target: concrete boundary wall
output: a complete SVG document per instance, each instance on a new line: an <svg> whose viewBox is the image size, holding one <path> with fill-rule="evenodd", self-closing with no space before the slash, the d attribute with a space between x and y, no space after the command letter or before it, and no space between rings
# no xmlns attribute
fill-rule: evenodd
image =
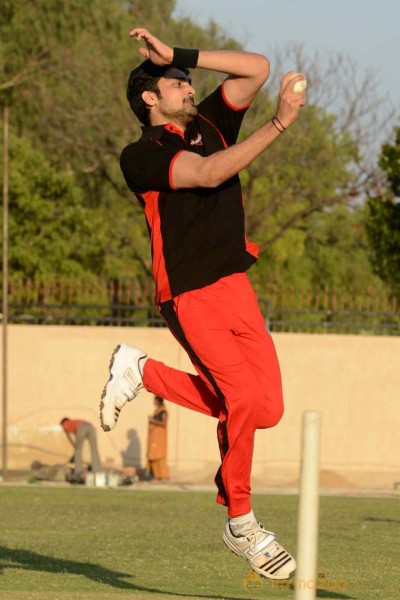
<svg viewBox="0 0 400 600"><path fill-rule="evenodd" d="M322 413L321 482L324 487L362 487L390 489L400 478L400 338L281 333L273 335L281 365L285 399L285 415L276 429L257 431L253 470L253 485L298 485L301 417L304 410L318 410ZM118 342L125 341L143 348L150 356L177 368L194 372L188 358L166 328L125 328L10 325L9 330L9 384L8 431L10 469L26 469L35 459L47 464L66 462L72 451L58 423L63 416L87 419L97 426L100 455L107 465L118 467L133 464L146 465L147 416L152 412L152 396L145 391L122 411L118 427L107 435L99 427L98 406L112 350ZM182 481L210 483L219 465L215 420L169 403L169 462L173 478Z"/></svg>

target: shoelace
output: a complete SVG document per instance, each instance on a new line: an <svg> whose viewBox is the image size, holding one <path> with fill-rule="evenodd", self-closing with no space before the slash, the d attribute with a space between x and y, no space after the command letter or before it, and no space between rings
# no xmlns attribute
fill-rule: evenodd
<svg viewBox="0 0 400 600"><path fill-rule="evenodd" d="M264 537L264 539L270 535L274 536L268 546L274 542L276 535L276 533L265 530L259 523L260 527L253 529L247 536L246 534L246 538L250 543L250 547L249 551L252 555L256 554L257 548L257 544L262 540L257 540L257 533L261 533ZM268 552L268 555L272 557L274 553ZM277 547L275 544L275 551Z"/></svg>

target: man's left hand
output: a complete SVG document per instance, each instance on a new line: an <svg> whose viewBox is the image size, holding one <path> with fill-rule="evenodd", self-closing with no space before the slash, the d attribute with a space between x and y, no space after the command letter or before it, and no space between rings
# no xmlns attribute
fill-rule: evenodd
<svg viewBox="0 0 400 600"><path fill-rule="evenodd" d="M151 34L147 29L141 28L136 28L130 31L130 36L138 42L144 40L146 44L146 48L142 47L138 50L144 58L150 59L153 64L160 66L171 64L173 57L173 48L169 47L156 37Z"/></svg>

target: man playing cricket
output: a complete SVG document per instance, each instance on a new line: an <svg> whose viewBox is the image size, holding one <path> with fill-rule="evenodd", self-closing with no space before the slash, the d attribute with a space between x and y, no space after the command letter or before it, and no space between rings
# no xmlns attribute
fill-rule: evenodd
<svg viewBox="0 0 400 600"><path fill-rule="evenodd" d="M227 507L228 517L223 534L224 543L235 553L247 559L254 571L270 579L288 579L295 570L295 560L256 519L252 511L250 481L255 431L277 425L283 413L281 377L276 352L246 272L257 259L258 247L246 239L243 204L239 173L294 123L305 100L305 94L293 92L294 85L305 78L289 71L282 79L276 112L272 118L239 144L237 139L242 120L257 93L269 77L269 61L263 56L249 52L192 50L169 47L145 29L137 28L130 32L133 39L146 45L139 50L145 59L130 75L127 96L132 109L144 126L141 138L124 149L121 156L121 167L127 184L142 205L150 236L158 307L170 330L189 355L197 375L180 371L150 358L140 349L124 344L118 345L112 356L109 379L104 389L100 406L102 428L107 431L115 427L121 408L143 388L170 401L215 418L222 464L214 479L218 488L217 502ZM198 67L228 74L222 85L197 105L188 69Z"/></svg>

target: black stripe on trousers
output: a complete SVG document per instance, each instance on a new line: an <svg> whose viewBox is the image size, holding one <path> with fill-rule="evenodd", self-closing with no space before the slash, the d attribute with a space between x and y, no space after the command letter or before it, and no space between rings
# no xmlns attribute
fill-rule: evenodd
<svg viewBox="0 0 400 600"><path fill-rule="evenodd" d="M194 364L201 370L213 387L217 397L221 402L224 408L226 409L225 399L223 394L212 374L194 351L187 339L177 316L173 299L160 303L160 312L174 336L185 350ZM226 426L227 421L219 421L217 428L217 433L221 456L222 461L229 448ZM215 477L215 482L218 488L219 493L228 507L228 499L226 490L223 484L220 466Z"/></svg>

